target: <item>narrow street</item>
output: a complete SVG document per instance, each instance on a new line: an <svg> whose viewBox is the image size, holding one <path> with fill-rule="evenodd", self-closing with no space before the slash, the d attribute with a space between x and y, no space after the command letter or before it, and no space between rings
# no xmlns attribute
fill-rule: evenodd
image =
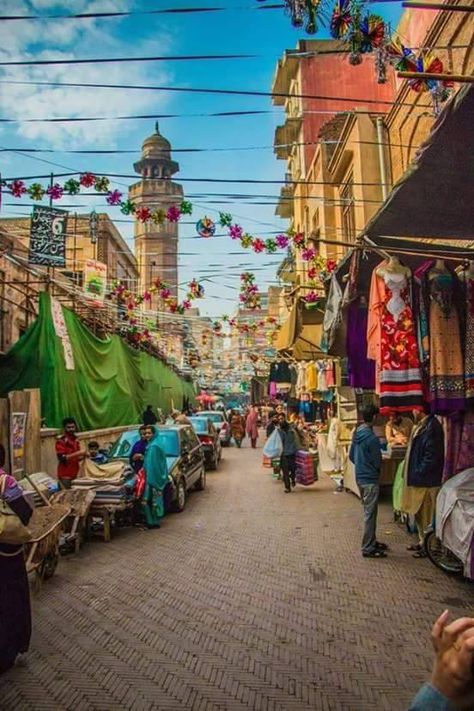
<svg viewBox="0 0 474 711"><path fill-rule="evenodd" d="M34 599L34 636L28 660L2 678L1 711L78 711L264 709L279 710L402 711L421 682L425 681L431 662L429 631L434 618L448 606L456 617L472 610L472 586L443 575L427 560L415 561L406 550L408 539L402 528L392 523L389 507L382 506L380 532L393 549L387 560L363 560L359 554L360 504L352 494L336 493L329 478L308 489L298 488L289 496L261 465L262 450L226 448L220 471L209 473L206 492L191 494L184 514L166 517L160 531L120 530L111 543L93 542L84 547L78 556L62 559L56 575Z"/></svg>

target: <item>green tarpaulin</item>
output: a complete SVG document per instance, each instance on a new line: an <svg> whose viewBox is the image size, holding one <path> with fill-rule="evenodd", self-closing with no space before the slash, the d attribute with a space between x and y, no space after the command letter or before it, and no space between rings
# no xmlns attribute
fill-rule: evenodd
<svg viewBox="0 0 474 711"><path fill-rule="evenodd" d="M48 427L60 427L64 417L73 415L82 431L138 423L144 408L148 404L168 412L173 407L182 409L185 398L194 403L195 391L193 384L181 378L163 362L145 353L131 348L117 334L102 340L93 335L73 312L62 306L62 310L74 357L74 370L66 370L63 342L56 334L51 309L51 297L44 293L40 295L39 317L24 335L6 355L0 357L0 395L5 396L9 391L30 388L41 388L42 414Z"/></svg>

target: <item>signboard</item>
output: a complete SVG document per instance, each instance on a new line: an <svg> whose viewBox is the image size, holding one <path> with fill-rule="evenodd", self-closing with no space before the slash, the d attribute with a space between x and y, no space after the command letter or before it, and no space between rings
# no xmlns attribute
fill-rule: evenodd
<svg viewBox="0 0 474 711"><path fill-rule="evenodd" d="M107 285L107 265L96 260L88 259L85 264L84 271L84 291L87 298L92 300L99 305L104 303Z"/></svg>
<svg viewBox="0 0 474 711"><path fill-rule="evenodd" d="M96 244L97 242L98 219L98 215L94 209L90 214L89 218L89 222L90 240L92 244Z"/></svg>
<svg viewBox="0 0 474 711"><path fill-rule="evenodd" d="M29 252L29 263L46 266L63 267L66 265L65 243L68 215L67 211L49 207L34 206L31 221L30 243Z"/></svg>
<svg viewBox="0 0 474 711"><path fill-rule="evenodd" d="M25 472L25 441L26 431L27 413L12 412L11 415L11 464L12 462L11 471L12 475L17 478Z"/></svg>

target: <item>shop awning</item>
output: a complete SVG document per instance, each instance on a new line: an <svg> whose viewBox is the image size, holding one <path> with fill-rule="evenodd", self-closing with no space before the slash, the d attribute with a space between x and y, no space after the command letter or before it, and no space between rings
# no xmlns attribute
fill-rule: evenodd
<svg viewBox="0 0 474 711"><path fill-rule="evenodd" d="M365 228L364 233L376 242L379 236L391 237L446 238L465 240L474 239L474 131L474 85L468 85L457 93L447 105L436 122L428 139L419 150L418 157L402 178L393 188L388 198Z"/></svg>
<svg viewBox="0 0 474 711"><path fill-rule="evenodd" d="M287 319L283 324L279 332L276 343L276 349L281 353L292 356L297 360L314 360L327 358L327 354L323 353L320 347L322 332L322 326L324 314L320 309L306 309L301 300L298 300L293 307Z"/></svg>

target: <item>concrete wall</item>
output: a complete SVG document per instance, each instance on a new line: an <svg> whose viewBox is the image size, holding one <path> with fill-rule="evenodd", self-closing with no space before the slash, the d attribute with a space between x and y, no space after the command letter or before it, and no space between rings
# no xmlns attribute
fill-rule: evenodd
<svg viewBox="0 0 474 711"><path fill-rule="evenodd" d="M61 430L50 428L41 429L41 471L55 477L57 468L57 459L55 451L55 443L57 439L61 434ZM130 430L137 429L137 424L133 425L109 428L85 432L77 434L82 446L86 447L88 442L96 440L102 448L107 448L118 439L122 432Z"/></svg>

